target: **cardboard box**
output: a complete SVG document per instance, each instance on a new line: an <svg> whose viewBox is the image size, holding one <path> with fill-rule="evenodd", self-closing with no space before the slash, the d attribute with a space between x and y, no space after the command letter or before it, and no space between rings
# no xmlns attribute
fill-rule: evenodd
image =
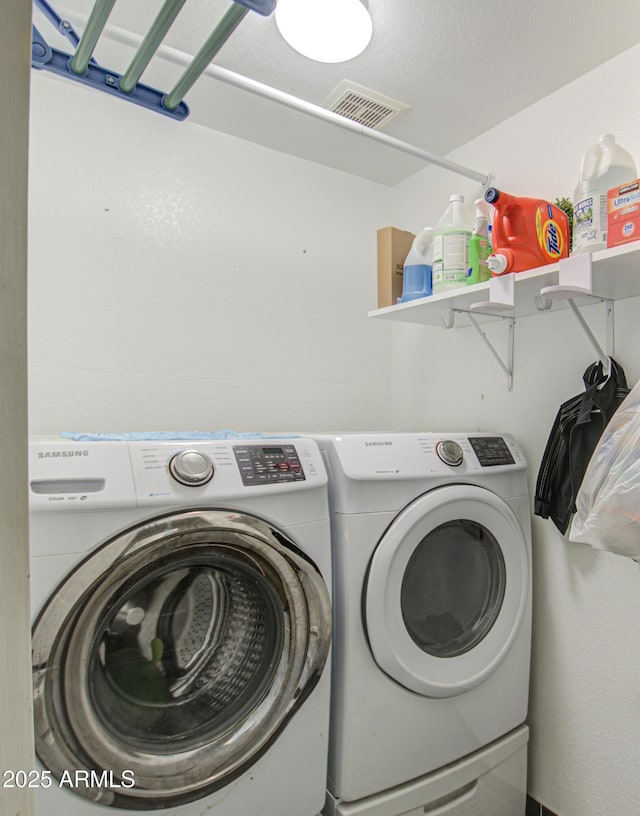
<svg viewBox="0 0 640 816"><path fill-rule="evenodd" d="M607 198L607 248L613 247L635 241L640 239L640 179L637 179L608 191Z"/></svg>
<svg viewBox="0 0 640 816"><path fill-rule="evenodd" d="M403 291L403 265L415 237L413 233L393 227L386 227L377 231L377 242L378 308L382 308L396 304Z"/></svg>

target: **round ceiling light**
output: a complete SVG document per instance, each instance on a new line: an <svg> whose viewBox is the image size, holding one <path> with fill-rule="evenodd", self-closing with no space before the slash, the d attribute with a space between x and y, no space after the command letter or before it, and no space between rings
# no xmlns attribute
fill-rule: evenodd
<svg viewBox="0 0 640 816"><path fill-rule="evenodd" d="M275 13L276 24L282 36L294 49L307 58L320 62L335 63L347 61L359 55L367 46L371 39L373 29L371 17L362 0L278 0Z"/></svg>

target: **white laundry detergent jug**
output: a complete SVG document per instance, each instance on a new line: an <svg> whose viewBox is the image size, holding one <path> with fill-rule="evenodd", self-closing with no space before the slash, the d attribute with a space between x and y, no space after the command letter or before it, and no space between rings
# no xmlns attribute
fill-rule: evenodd
<svg viewBox="0 0 640 816"><path fill-rule="evenodd" d="M574 218L572 254L597 251L606 248L607 238L607 193L609 189L637 179L636 164L631 154L615 142L615 137L611 133L601 136L598 143L589 147L585 153L582 161L579 178L574 197Z"/></svg>
<svg viewBox="0 0 640 816"><path fill-rule="evenodd" d="M449 205L435 228L433 242L433 294L466 286L469 263L469 244L473 226L473 222L464 205L464 197L459 194L452 194L449 199Z"/></svg>

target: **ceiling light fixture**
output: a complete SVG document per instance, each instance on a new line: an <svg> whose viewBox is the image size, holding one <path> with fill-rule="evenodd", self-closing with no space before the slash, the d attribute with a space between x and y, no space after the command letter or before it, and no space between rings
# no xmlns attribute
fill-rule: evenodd
<svg viewBox="0 0 640 816"><path fill-rule="evenodd" d="M275 16L277 26L281 34L291 47L304 56L316 61L328 63L338 63L352 59L364 51L371 39L373 27L371 18L363 0L278 0Z"/></svg>

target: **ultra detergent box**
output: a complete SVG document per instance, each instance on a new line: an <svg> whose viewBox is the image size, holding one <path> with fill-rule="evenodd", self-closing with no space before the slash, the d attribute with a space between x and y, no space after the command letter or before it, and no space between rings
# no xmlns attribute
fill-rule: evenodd
<svg viewBox="0 0 640 816"><path fill-rule="evenodd" d="M611 189L607 193L607 248L614 247L640 239L640 178Z"/></svg>

